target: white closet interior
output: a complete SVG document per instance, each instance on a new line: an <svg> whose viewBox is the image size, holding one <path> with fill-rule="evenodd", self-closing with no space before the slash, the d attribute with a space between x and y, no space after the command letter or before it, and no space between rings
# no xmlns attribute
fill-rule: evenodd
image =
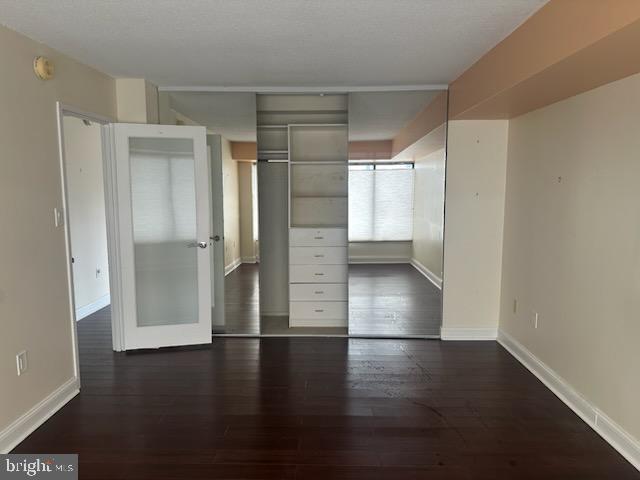
<svg viewBox="0 0 640 480"><path fill-rule="evenodd" d="M347 95L257 95L257 131L260 203L259 214L261 246L260 291L261 315L289 315L289 327L348 327L348 262L347 258L348 186L348 154Z"/></svg>

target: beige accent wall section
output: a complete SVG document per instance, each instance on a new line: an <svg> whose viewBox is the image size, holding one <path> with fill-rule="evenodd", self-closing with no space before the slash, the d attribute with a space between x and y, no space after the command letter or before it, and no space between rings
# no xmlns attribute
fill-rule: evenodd
<svg viewBox="0 0 640 480"><path fill-rule="evenodd" d="M228 269L240 261L240 224L239 193L238 162L233 160L231 150L231 142L222 137L223 188L224 202L224 236L225 258L225 268Z"/></svg>
<svg viewBox="0 0 640 480"><path fill-rule="evenodd" d="M507 147L508 120L459 120L449 122L447 164L444 250L443 325L443 338L484 337L495 337L497 331L499 314L506 161Z"/></svg>
<svg viewBox="0 0 640 480"><path fill-rule="evenodd" d="M634 436L638 446L640 437L640 379L638 375L640 327L640 225L638 213L640 204L640 163L637 156L640 151L640 75L635 75L511 120L509 138L500 327L550 367L590 402ZM539 314L538 329L534 324L535 311ZM517 298L517 313L513 312L513 300Z"/></svg>
<svg viewBox="0 0 640 480"><path fill-rule="evenodd" d="M160 118L159 111L159 104L157 87L144 79L128 78L120 78L115 80L116 84L117 100L117 121L127 123L148 123L157 124Z"/></svg>
<svg viewBox="0 0 640 480"><path fill-rule="evenodd" d="M380 159L388 159L392 158L392 140L379 140L377 141L359 141L349 142L349 159L371 160ZM257 157L257 144L254 142L235 142L232 143L232 155L235 160L242 161L255 161Z"/></svg>
<svg viewBox="0 0 640 480"><path fill-rule="evenodd" d="M77 310L99 300L109 294L109 279L103 169L101 125L93 123L88 126L80 118L65 116L63 121L64 129L65 161L66 166L69 226L71 234L72 255L74 259L73 269L75 296L75 306Z"/></svg>
<svg viewBox="0 0 640 480"><path fill-rule="evenodd" d="M116 118L115 83L113 79L6 28L0 26L0 57L3 61L3 72L0 79L0 154L2 169L0 176L0 221L2 225L2 247L0 251L0 383L3 393L0 397L0 432L74 377L73 354L65 248L64 229L54 227L53 208L62 206L57 130L56 100L90 112ZM44 82L35 77L32 66L33 57L46 54L54 63L57 71L54 79ZM15 355L22 350L28 350L29 369L23 376L17 377Z"/></svg>
<svg viewBox="0 0 640 480"><path fill-rule="evenodd" d="M242 161L256 161L257 157L257 146L256 142L238 142L232 141L231 144L232 156L235 160Z"/></svg>
<svg viewBox="0 0 640 480"><path fill-rule="evenodd" d="M256 257L253 227L253 197L252 172L253 164L246 161L237 162L239 194L239 219L240 223L239 227L240 249L240 256L242 261L249 263L256 261Z"/></svg>
<svg viewBox="0 0 640 480"><path fill-rule="evenodd" d="M349 142L349 149L348 151L350 160L379 160L377 159L387 160L392 158L392 140L377 140L375 141L355 141Z"/></svg>
<svg viewBox="0 0 640 480"><path fill-rule="evenodd" d="M447 92L444 91L439 94L410 122L398 132L392 141L392 155L395 156L399 154L439 127L443 126L447 119Z"/></svg>
<svg viewBox="0 0 640 480"><path fill-rule="evenodd" d="M506 38L486 54L450 85L450 106L449 115L450 119L473 118L509 118L640 71L640 57L637 46L640 35L640 3L636 0L551 0Z"/></svg>
<svg viewBox="0 0 640 480"><path fill-rule="evenodd" d="M414 202L412 260L428 270L436 281L442 281L443 271L443 234L444 212L445 162L446 157L444 147L415 161Z"/></svg>

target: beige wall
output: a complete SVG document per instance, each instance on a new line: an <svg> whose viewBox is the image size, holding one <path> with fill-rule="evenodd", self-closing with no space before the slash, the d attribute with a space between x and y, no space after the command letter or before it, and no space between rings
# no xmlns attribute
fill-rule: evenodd
<svg viewBox="0 0 640 480"><path fill-rule="evenodd" d="M65 246L64 229L54 227L53 209L62 205L55 102L59 100L87 111L116 118L115 83L113 79L12 31L0 26L0 57L4 61L0 79L0 153L2 172L0 176L0 220L2 227L0 258L0 316L2 327L0 338L0 383L3 393L0 397L0 431L74 376ZM56 65L56 78L45 82L36 78L31 67L35 55L47 55ZM24 375L17 377L15 355L22 350L28 350L30 370Z"/></svg>
<svg viewBox="0 0 640 480"><path fill-rule="evenodd" d="M117 119L119 122L132 123L159 123L159 104L157 87L144 79L134 78L119 78L115 80L116 84L117 100Z"/></svg>
<svg viewBox="0 0 640 480"><path fill-rule="evenodd" d="M444 202L445 166L445 151L443 147L415 161L414 200L412 259L418 262L429 270L436 277L442 281Z"/></svg>
<svg viewBox="0 0 640 480"><path fill-rule="evenodd" d="M638 375L640 327L640 187L640 75L635 75L511 120L509 138L500 328L517 340L562 377L588 400L640 440L640 379ZM539 314L538 328L533 328L535 311ZM517 298L517 313L513 313L513 300Z"/></svg>
<svg viewBox="0 0 640 480"><path fill-rule="evenodd" d="M225 267L229 267L240 260L240 229L239 206L239 193L238 162L232 159L231 150L231 143L222 136L223 189L224 201L224 227Z"/></svg>
<svg viewBox="0 0 640 480"><path fill-rule="evenodd" d="M446 183L445 236L443 291L443 337L458 329L497 329L498 324L504 208L504 200L508 120L458 120L449 122Z"/></svg>
<svg viewBox="0 0 640 480"><path fill-rule="evenodd" d="M253 225L253 204L252 197L253 193L252 178L252 162L245 162L237 162L239 191L239 215L240 255L243 262L254 262L256 259Z"/></svg>
<svg viewBox="0 0 640 480"><path fill-rule="evenodd" d="M101 134L101 125L93 123L87 126L80 118L64 116L64 139L67 186L69 226L71 235L72 255L74 259L73 268L76 310L99 300L109 294L108 262L102 153Z"/></svg>

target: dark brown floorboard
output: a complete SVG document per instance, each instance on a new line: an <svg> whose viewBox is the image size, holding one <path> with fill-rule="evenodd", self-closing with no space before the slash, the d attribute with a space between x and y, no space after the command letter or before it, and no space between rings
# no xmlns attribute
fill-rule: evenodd
<svg viewBox="0 0 640 480"><path fill-rule="evenodd" d="M332 479L556 479L561 480L640 479L640 474L495 342L443 342L431 340L371 340L336 338L215 339L211 348L192 350L163 350L136 354L112 353L108 307L78 323L82 392L14 450L19 453L80 453L80 479Z"/></svg>
<svg viewBox="0 0 640 480"><path fill-rule="evenodd" d="M349 269L349 334L356 335L407 336L439 336L441 323L441 291L409 264L350 264Z"/></svg>

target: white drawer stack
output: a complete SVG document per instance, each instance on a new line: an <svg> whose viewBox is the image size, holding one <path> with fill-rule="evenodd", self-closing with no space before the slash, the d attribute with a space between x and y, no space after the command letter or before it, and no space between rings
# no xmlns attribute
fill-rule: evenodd
<svg viewBox="0 0 640 480"><path fill-rule="evenodd" d="M290 327L346 327L348 316L348 301L347 228L291 228L289 242L289 273Z"/></svg>

